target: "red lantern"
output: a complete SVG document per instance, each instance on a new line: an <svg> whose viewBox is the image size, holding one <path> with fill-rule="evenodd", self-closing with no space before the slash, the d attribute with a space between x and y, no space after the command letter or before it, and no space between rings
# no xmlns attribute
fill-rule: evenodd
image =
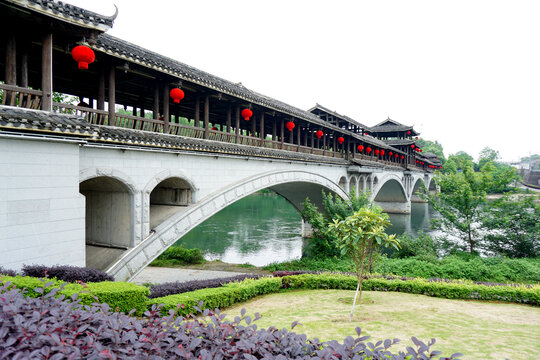
<svg viewBox="0 0 540 360"><path fill-rule="evenodd" d="M367 147L366 150L367 153L370 153L372 149L369 147Z"/></svg>
<svg viewBox="0 0 540 360"><path fill-rule="evenodd" d="M407 131L407 135L410 135L411 133L411 131Z"/></svg>
<svg viewBox="0 0 540 360"><path fill-rule="evenodd" d="M346 140L342 137L338 137L337 140L340 145L343 144L344 140Z"/></svg>
<svg viewBox="0 0 540 360"><path fill-rule="evenodd" d="M393 154L393 152L391 150L389 153L389 156L392 156Z"/></svg>
<svg viewBox="0 0 540 360"><path fill-rule="evenodd" d="M379 155L379 151L380 153L379 149L377 149L374 151L375 155Z"/></svg>
<svg viewBox="0 0 540 360"><path fill-rule="evenodd" d="M286 128L290 131L292 131L294 129L295 125L295 123L291 121L290 121L286 123Z"/></svg>
<svg viewBox="0 0 540 360"><path fill-rule="evenodd" d="M385 152L385 150L380 150L381 157L382 156L384 156Z"/></svg>
<svg viewBox="0 0 540 360"><path fill-rule="evenodd" d="M78 68L81 69L88 69L88 64L93 63L95 59L95 55L93 50L92 49L88 47L83 45L79 45L72 49L72 56L75 61L78 62Z"/></svg>
<svg viewBox="0 0 540 360"><path fill-rule="evenodd" d="M396 157L394 158L398 158L399 155L397 153L393 155Z"/></svg>
<svg viewBox="0 0 540 360"><path fill-rule="evenodd" d="M369 135L367 134L369 133L364 133L365 136Z"/></svg>
<svg viewBox="0 0 540 360"><path fill-rule="evenodd" d="M170 96L173 100L173 103L180 103L180 99L181 101L183 99L185 94L184 94L183 90L182 90L178 88L172 88L170 92Z"/></svg>
<svg viewBox="0 0 540 360"><path fill-rule="evenodd" d="M400 155L402 156L399 158L404 159L404 155Z"/></svg>
<svg viewBox="0 0 540 360"><path fill-rule="evenodd" d="M253 114L252 110L245 108L247 109L243 109L241 113L242 117L244 117L245 121L249 121L251 117Z"/></svg>
<svg viewBox="0 0 540 360"><path fill-rule="evenodd" d="M325 134L320 130L319 130L315 132L315 136L319 139Z"/></svg>
<svg viewBox="0 0 540 360"><path fill-rule="evenodd" d="M418 140L418 137L415 137L416 140Z"/></svg>
<svg viewBox="0 0 540 360"><path fill-rule="evenodd" d="M212 127L211 130L219 130L215 127Z"/></svg>
<svg viewBox="0 0 540 360"><path fill-rule="evenodd" d="M413 145L412 143L411 148L414 149L415 147L414 143Z"/></svg>
<svg viewBox="0 0 540 360"><path fill-rule="evenodd" d="M418 150L421 152L423 152L423 149Z"/></svg>
<svg viewBox="0 0 540 360"><path fill-rule="evenodd" d="M358 145L357 149L358 149L359 152L362 152L364 150L364 146L362 145Z"/></svg>

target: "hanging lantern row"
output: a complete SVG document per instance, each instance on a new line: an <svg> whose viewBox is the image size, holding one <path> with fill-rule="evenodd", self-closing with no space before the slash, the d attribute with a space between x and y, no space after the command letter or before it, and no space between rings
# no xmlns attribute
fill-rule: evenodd
<svg viewBox="0 0 540 360"><path fill-rule="evenodd" d="M290 131L292 131L294 129L295 125L295 123L291 121L290 121L286 123L286 128Z"/></svg>
<svg viewBox="0 0 540 360"><path fill-rule="evenodd" d="M72 49L72 56L74 60L78 63L78 68L81 69L88 69L89 64L94 62L95 60L95 55L94 51L90 48L86 46L82 45L79 45Z"/></svg>
<svg viewBox="0 0 540 360"><path fill-rule="evenodd" d="M337 140L340 145L344 143L343 142L346 140L342 137L338 137Z"/></svg>

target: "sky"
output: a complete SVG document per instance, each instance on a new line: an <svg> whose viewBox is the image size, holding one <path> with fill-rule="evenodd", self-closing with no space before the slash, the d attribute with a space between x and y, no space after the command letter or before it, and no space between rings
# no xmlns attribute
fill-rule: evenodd
<svg viewBox="0 0 540 360"><path fill-rule="evenodd" d="M112 15L117 4L120 12L109 34L234 82L240 82L248 88L305 110L317 103L370 126L389 118L407 125L413 125L423 138L441 143L446 156L463 150L477 159L481 150L487 146L498 151L503 161L514 161L534 153L540 154L540 0L353 0L349 1L287 0L258 1L250 0L67 0L67 2L104 15Z"/></svg>

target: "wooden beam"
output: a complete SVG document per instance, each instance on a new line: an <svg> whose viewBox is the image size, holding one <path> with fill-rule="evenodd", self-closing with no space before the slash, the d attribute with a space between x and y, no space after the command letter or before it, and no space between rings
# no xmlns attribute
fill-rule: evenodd
<svg viewBox="0 0 540 360"><path fill-rule="evenodd" d="M52 69L52 48L53 42L52 33L48 33L43 36L42 53L42 89L43 93L42 106L42 110L47 111L52 111Z"/></svg>
<svg viewBox="0 0 540 360"><path fill-rule="evenodd" d="M208 95L205 97L204 108L204 139L208 139L209 135L209 118L210 112L209 108L210 102L210 95Z"/></svg>
<svg viewBox="0 0 540 360"><path fill-rule="evenodd" d="M169 85L168 83L164 83L163 88L163 113L164 127L163 129L164 133L168 134L169 133L170 123L170 118L169 97Z"/></svg>
<svg viewBox="0 0 540 360"><path fill-rule="evenodd" d="M116 104L115 94L116 90L115 89L116 85L115 68L112 64L109 70L109 86L108 90L109 94L108 99L109 124L114 126L116 121L115 116L116 116L115 111L115 102Z"/></svg>

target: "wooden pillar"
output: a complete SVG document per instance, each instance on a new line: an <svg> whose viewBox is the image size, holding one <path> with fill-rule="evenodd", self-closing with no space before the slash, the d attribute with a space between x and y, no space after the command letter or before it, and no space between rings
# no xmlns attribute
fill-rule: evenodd
<svg viewBox="0 0 540 360"><path fill-rule="evenodd" d="M200 127L200 98L198 95L196 98L195 105L194 124L195 127L198 128Z"/></svg>
<svg viewBox="0 0 540 360"><path fill-rule="evenodd" d="M280 123L280 135L281 145L281 149L283 148L284 138L284 127L285 123L283 118Z"/></svg>
<svg viewBox="0 0 540 360"><path fill-rule="evenodd" d="M43 36L42 57L42 89L43 93L42 106L42 110L47 111L52 111L52 44L53 40L52 37L52 33L48 33Z"/></svg>
<svg viewBox="0 0 540 360"><path fill-rule="evenodd" d="M100 65L98 69L98 88L97 109L99 110L104 110L105 96L105 72L103 66Z"/></svg>
<svg viewBox="0 0 540 360"><path fill-rule="evenodd" d="M313 153L314 145L314 131L309 132L311 133L311 153Z"/></svg>
<svg viewBox="0 0 540 360"><path fill-rule="evenodd" d="M204 105L204 139L208 139L209 135L209 110L210 96L208 95L206 95Z"/></svg>
<svg viewBox="0 0 540 360"><path fill-rule="evenodd" d="M350 138L348 135L345 141L346 146L345 147L345 159L348 160L350 159L350 149L351 143Z"/></svg>
<svg viewBox="0 0 540 360"><path fill-rule="evenodd" d="M170 84L166 83L163 86L163 117L164 123L163 132L167 134L169 133L170 123L170 119L169 98L169 85Z"/></svg>
<svg viewBox="0 0 540 360"><path fill-rule="evenodd" d="M272 141L276 141L277 131L276 120L274 116L272 124Z"/></svg>
<svg viewBox="0 0 540 360"><path fill-rule="evenodd" d="M159 117L159 85L157 81L156 80L156 84L154 86L154 96L153 113L153 117L156 121Z"/></svg>
<svg viewBox="0 0 540 360"><path fill-rule="evenodd" d="M261 146L264 147L265 145L265 133L264 129L265 123L265 118L264 109L261 113L259 121L260 127L260 132Z"/></svg>
<svg viewBox="0 0 540 360"><path fill-rule="evenodd" d="M326 141L327 135L325 132L323 135L323 157L325 154L327 149L326 148Z"/></svg>
<svg viewBox="0 0 540 360"><path fill-rule="evenodd" d="M239 143L240 137L240 106L238 106L236 107L235 116L235 129L236 139L236 143Z"/></svg>
<svg viewBox="0 0 540 360"><path fill-rule="evenodd" d="M306 148L308 145L308 136L309 128L306 128L304 132L304 139L303 144Z"/></svg>
<svg viewBox="0 0 540 360"><path fill-rule="evenodd" d="M19 83L21 87L27 88L29 83L28 74L28 46L26 41L22 45L20 50L21 54L21 60L20 79ZM25 40L28 41L30 40Z"/></svg>
<svg viewBox="0 0 540 360"><path fill-rule="evenodd" d="M231 132L231 125L232 109L231 105L229 105L227 110L226 125L226 132L229 133Z"/></svg>
<svg viewBox="0 0 540 360"><path fill-rule="evenodd" d="M252 118L251 119L251 135L252 137L256 137L256 115L254 111Z"/></svg>
<svg viewBox="0 0 540 360"><path fill-rule="evenodd" d="M115 68L112 64L109 70L108 103L109 120L108 124L114 126L116 121L115 116L116 116L115 111Z"/></svg>
<svg viewBox="0 0 540 360"><path fill-rule="evenodd" d="M6 84L11 85L17 85L16 57L16 39L14 35L8 37L6 44L6 51L5 74Z"/></svg>
<svg viewBox="0 0 540 360"><path fill-rule="evenodd" d="M336 133L333 133L333 139L332 152L335 153L336 151Z"/></svg>
<svg viewBox="0 0 540 360"><path fill-rule="evenodd" d="M144 101L144 97L142 96L141 95L139 102L139 107L140 111L139 112L139 116L143 118L145 117Z"/></svg>
<svg viewBox="0 0 540 360"><path fill-rule="evenodd" d="M297 130L297 151L300 151L301 141L301 127L298 123Z"/></svg>

